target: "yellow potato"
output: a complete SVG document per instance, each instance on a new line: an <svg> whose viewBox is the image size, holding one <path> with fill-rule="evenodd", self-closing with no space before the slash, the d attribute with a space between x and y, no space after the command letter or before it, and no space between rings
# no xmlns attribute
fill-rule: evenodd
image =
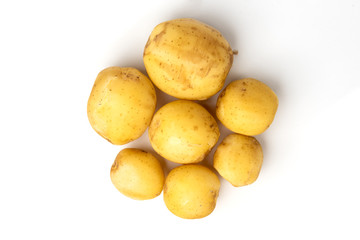
<svg viewBox="0 0 360 240"><path fill-rule="evenodd" d="M144 50L143 58L147 72L150 78L157 87L164 92L170 95L181 99L194 100L203 100L208 98L217 93L223 86L227 75L232 65L233 59L233 52L229 44L219 31L199 21L188 18L183 19L177 19L161 23L155 27L150 36Z"/></svg>
<svg viewBox="0 0 360 240"><path fill-rule="evenodd" d="M234 132L251 136L260 134L266 130L273 121L278 105L278 99L275 93L265 84L255 79L247 78L231 82L218 97L216 108L216 114L219 120L229 129Z"/></svg>
<svg viewBox="0 0 360 240"><path fill-rule="evenodd" d="M110 174L111 180L114 185L120 192L126 196L136 200L145 200L154 198L160 194L163 188L164 182L164 173L159 161L151 154L139 149L132 149L123 149L117 156L111 168Z"/></svg>
<svg viewBox="0 0 360 240"><path fill-rule="evenodd" d="M155 113L149 128L149 133L150 143L156 152L165 158L173 162L180 163L194 163L202 161L206 155L210 152L213 146L217 143L220 133L216 122L209 112L199 104L186 100L176 100L165 105Z"/></svg>
<svg viewBox="0 0 360 240"><path fill-rule="evenodd" d="M263 154L262 149L260 144L254 137L237 134L233 133L226 137L223 141L218 147L214 155L214 167L219 173L223 177L233 185L233 186L238 187L251 184L256 180L259 174L262 165L263 159Z"/></svg>
<svg viewBox="0 0 360 240"><path fill-rule="evenodd" d="M203 166L190 164L191 165L184 165L173 169L167 176L164 187L164 201L168 209L177 216L182 218L189 219L202 218L209 215L215 208L220 186L220 182L216 174L209 169Z"/></svg>
<svg viewBox="0 0 360 240"><path fill-rule="evenodd" d="M139 71L133 68L109 67L100 72L97 77L88 101L87 112L90 123L94 130L107 140L114 144L120 145L125 144L140 137L149 125L155 110L156 104L156 93L154 87L149 79Z"/></svg>

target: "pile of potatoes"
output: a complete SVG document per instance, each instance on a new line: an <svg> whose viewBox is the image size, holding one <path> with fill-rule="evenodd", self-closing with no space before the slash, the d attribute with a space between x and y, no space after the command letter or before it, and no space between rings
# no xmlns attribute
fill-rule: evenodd
<svg viewBox="0 0 360 240"><path fill-rule="evenodd" d="M204 107L191 100L206 100L220 91L223 87L227 76L232 65L234 52L227 41L218 30L194 19L187 18L167 21L156 26L150 35L144 50L143 58L148 77L136 69L127 67L109 67L99 73L93 86L87 105L87 113L91 125L96 132L113 144L122 145L130 142L140 137L148 127L149 139L152 147L159 155L168 160L182 165L171 170L166 178L159 160L150 153L134 148L125 148L118 154L111 168L110 174L113 185L123 194L133 199L142 200L155 198L163 191L164 202L169 210L177 216L187 219L201 218L210 214L215 208L220 186L219 176L208 168L199 164L218 142L220 131L216 120ZM217 99L216 116L223 125L233 132L220 143L214 154L213 166L217 173L236 187L249 185L257 179L262 165L263 155L261 146L254 136L263 133L273 121L278 105L278 99L275 93L265 84L255 79L247 78L234 81L224 88ZM162 91L179 99L164 105L155 113L157 98L153 84Z"/></svg>

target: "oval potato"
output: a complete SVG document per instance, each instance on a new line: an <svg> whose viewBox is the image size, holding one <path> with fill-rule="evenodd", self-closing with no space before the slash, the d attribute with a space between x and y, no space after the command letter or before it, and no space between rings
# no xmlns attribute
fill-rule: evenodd
<svg viewBox="0 0 360 240"><path fill-rule="evenodd" d="M199 104L186 100L178 100L166 104L155 113L149 128L149 138L152 146L156 152L166 159L176 163L194 163L202 161L206 155L210 152L213 147L217 142L220 134L216 121L206 109Z"/></svg>
<svg viewBox="0 0 360 240"><path fill-rule="evenodd" d="M249 78L237 80L230 83L221 93L218 98L216 108L216 114L219 120L230 130L237 133L251 136L263 133L270 125L273 121L278 107L278 99L275 93L265 84L255 79Z"/></svg>
<svg viewBox="0 0 360 240"><path fill-rule="evenodd" d="M246 136L234 133L227 136L218 147L214 155L214 160L213 164L215 169L219 172L219 174L232 184L233 186L238 187L248 185L252 183L257 179L262 166L263 158L263 154L261 146L259 142L255 138L250 136Z"/></svg>
<svg viewBox="0 0 360 240"><path fill-rule="evenodd" d="M155 110L156 104L156 93L154 87L149 79L139 71L133 68L109 67L100 72L96 79L88 101L87 110L88 118L92 127L96 132L109 141L114 144L119 145L125 144L140 137L149 125Z"/></svg>
<svg viewBox="0 0 360 240"><path fill-rule="evenodd" d="M122 149L117 156L111 168L110 174L111 180L114 185L120 192L126 196L136 200L145 200L154 198L160 194L163 188L164 180L164 173L160 163L153 155L142 150L128 148L130 149Z"/></svg>
<svg viewBox="0 0 360 240"><path fill-rule="evenodd" d="M218 30L199 21L189 18L166 21L160 24L155 27L150 36L144 50L143 60L149 77L158 88L169 95L182 99L193 100L203 100L208 98L220 91L224 84L227 75L232 65L233 59L233 52L229 44Z"/></svg>
<svg viewBox="0 0 360 240"><path fill-rule="evenodd" d="M203 166L190 164L191 165L186 165L180 166L171 170L166 179L164 187L164 201L167 207L172 213L181 218L190 219L202 218L209 215L215 208L220 186L220 182L216 174L209 169Z"/></svg>

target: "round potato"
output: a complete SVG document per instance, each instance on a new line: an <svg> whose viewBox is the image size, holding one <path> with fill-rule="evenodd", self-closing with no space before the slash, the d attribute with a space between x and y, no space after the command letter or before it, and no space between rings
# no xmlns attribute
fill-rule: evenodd
<svg viewBox="0 0 360 240"><path fill-rule="evenodd" d="M247 78L231 82L218 97L216 108L216 114L219 120L230 130L237 133L251 136L263 133L270 125L273 121L278 107L278 99L275 93L265 84L255 79Z"/></svg>
<svg viewBox="0 0 360 240"><path fill-rule="evenodd" d="M149 77L158 88L169 95L182 99L193 100L204 100L214 95L222 88L233 61L233 52L229 44L219 31L199 21L188 18L183 19L177 19L161 23L155 27L150 36L144 50L143 59Z"/></svg>
<svg viewBox="0 0 360 240"><path fill-rule="evenodd" d="M197 103L185 100L176 100L165 105L156 112L151 122L149 129L149 133L150 143L156 152L165 158L173 162L185 164L186 163L194 163L202 161L206 155L210 152L213 147L217 142L220 134L216 121L207 110Z"/></svg>
<svg viewBox="0 0 360 240"><path fill-rule="evenodd" d="M109 67L100 72L96 79L88 101L87 110L88 118L92 127L96 132L109 141L114 144L119 145L125 144L140 137L149 125L155 110L156 104L156 93L154 87L149 79L139 71L133 68Z"/></svg>
<svg viewBox="0 0 360 240"><path fill-rule="evenodd" d="M220 182L216 174L209 169L203 166L190 164L191 165L186 165L180 166L171 170L166 179L164 187L164 201L168 209L177 216L182 218L189 219L202 218L209 215L215 208L220 186Z"/></svg>
<svg viewBox="0 0 360 240"><path fill-rule="evenodd" d="M126 196L136 200L145 200L154 198L160 194L163 188L164 182L164 173L159 161L151 154L139 149L129 149L121 150L117 156L111 168L110 174L111 180L114 185L120 192Z"/></svg>
<svg viewBox="0 0 360 240"><path fill-rule="evenodd" d="M254 182L257 178L259 174L262 165L263 159L263 154L262 149L260 144L254 137L237 134L233 133L226 137L223 141L218 147L214 155L214 167L219 173L223 177L233 185L233 186L238 187L248 185Z"/></svg>

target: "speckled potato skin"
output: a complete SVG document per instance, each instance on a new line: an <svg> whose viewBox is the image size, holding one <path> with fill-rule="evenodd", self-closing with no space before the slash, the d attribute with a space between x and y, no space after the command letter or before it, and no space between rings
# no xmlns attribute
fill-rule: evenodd
<svg viewBox="0 0 360 240"><path fill-rule="evenodd" d="M185 164L190 163L194 163L202 161L206 155L210 152L212 148L217 142L220 134L219 129L215 120L208 111L199 104L186 100L176 100L165 105L156 112L151 122L149 129L149 136L150 142L155 151L163 157L173 162Z"/></svg>
<svg viewBox="0 0 360 240"><path fill-rule="evenodd" d="M147 72L150 78L157 87L164 92L179 99L196 100L205 100L220 91L224 84L227 75L232 65L233 59L233 52L229 44L219 31L199 21L188 18L171 20L157 25L152 32L145 47L143 58Z"/></svg>
<svg viewBox="0 0 360 240"><path fill-rule="evenodd" d="M242 135L234 133L227 136L218 147L214 155L214 159L213 163L215 168L223 178L230 182L233 186L238 187L248 185L252 183L257 179L260 172L263 160L263 154L262 149L260 144L254 137Z"/></svg>
<svg viewBox="0 0 360 240"><path fill-rule="evenodd" d="M179 217L187 219L193 219L206 217L215 210L216 203L220 188L220 182L216 174L206 167L199 165L189 164L191 165L186 165L180 166L171 170L166 179L164 187L164 201L168 209L174 214Z"/></svg>
<svg viewBox="0 0 360 240"><path fill-rule="evenodd" d="M164 182L164 173L160 163L153 155L142 150L128 148L119 152L111 168L110 175L112 183L121 193L130 198L137 200L145 200L154 198L160 194L163 188Z"/></svg>
<svg viewBox="0 0 360 240"><path fill-rule="evenodd" d="M139 71L133 68L109 67L100 72L96 79L88 101L87 109L87 113L89 121L94 130L103 137L112 143L118 145L125 144L140 137L149 125L155 110L156 104L156 93L154 87L149 79Z"/></svg>
<svg viewBox="0 0 360 240"><path fill-rule="evenodd" d="M218 98L216 108L216 114L219 120L230 130L237 133L252 136L263 133L270 125L273 121L278 107L278 98L271 88L256 79L247 78L245 79L237 80L230 83L221 93Z"/></svg>

